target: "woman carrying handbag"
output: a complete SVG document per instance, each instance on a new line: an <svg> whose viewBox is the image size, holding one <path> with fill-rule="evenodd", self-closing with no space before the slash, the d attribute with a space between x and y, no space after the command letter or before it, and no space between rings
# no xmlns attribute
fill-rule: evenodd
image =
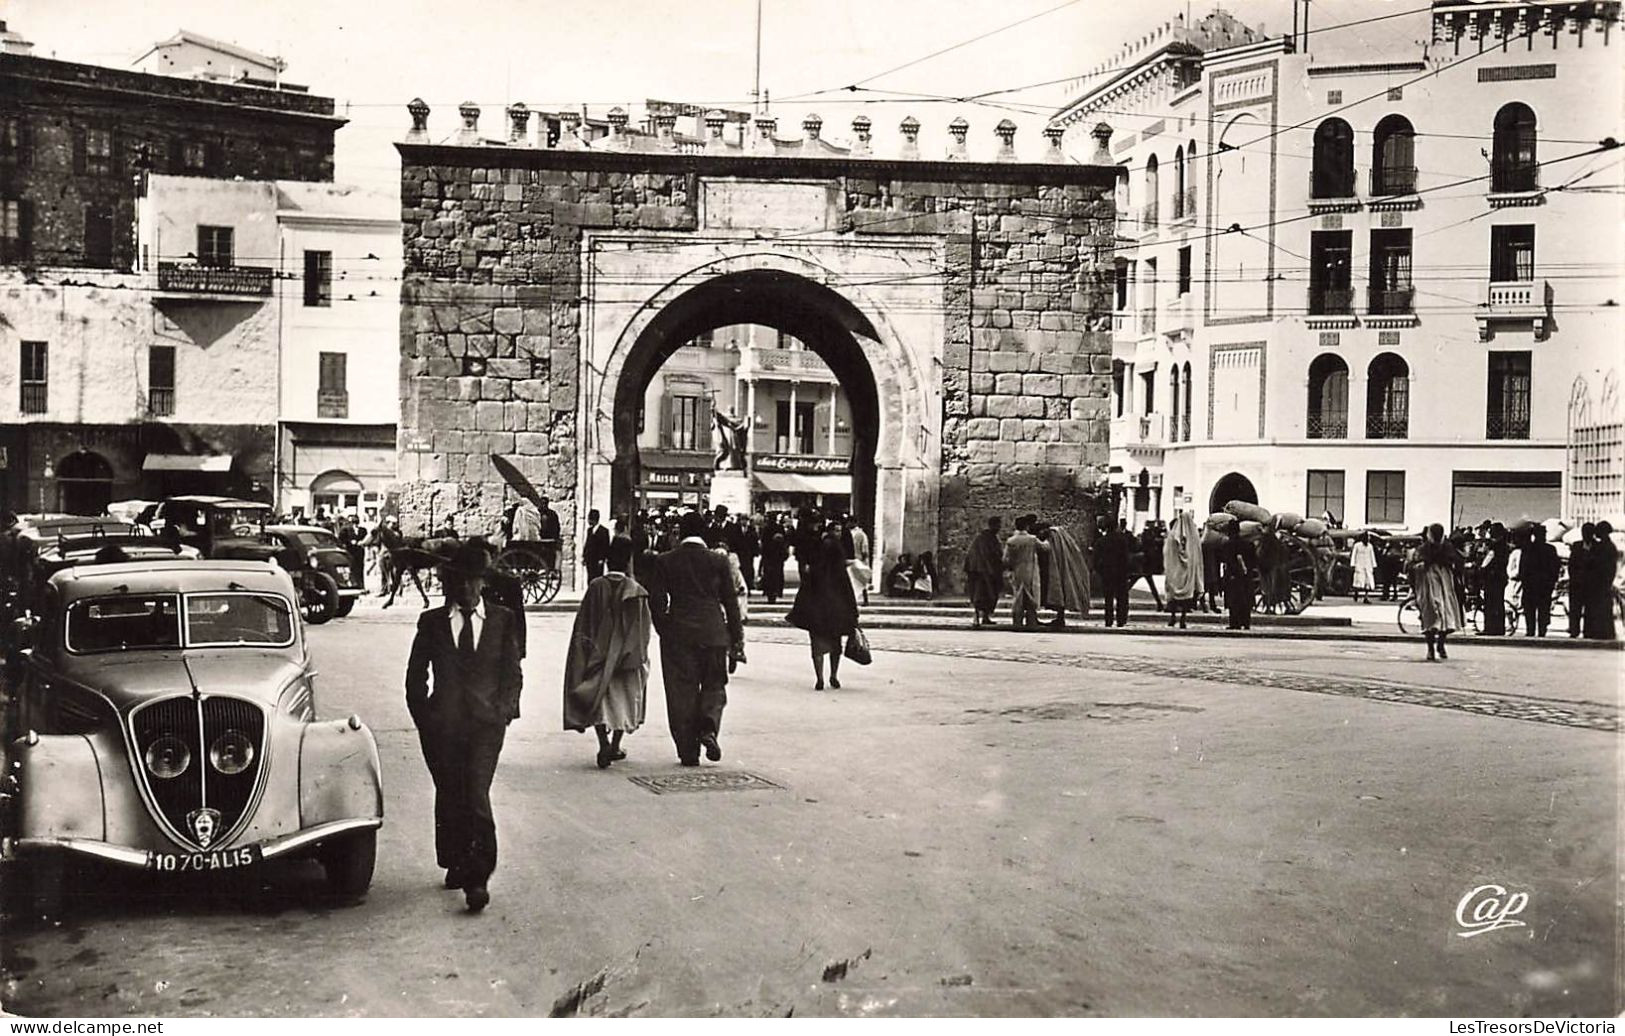
<svg viewBox="0 0 1625 1036"><path fill-rule="evenodd" d="M809 632L816 690L824 690L824 660L828 658L830 687L840 689L839 673L843 638L853 638L858 625L858 607L846 566L846 558L837 536L826 531L814 548L801 584L787 618L789 623Z"/></svg>

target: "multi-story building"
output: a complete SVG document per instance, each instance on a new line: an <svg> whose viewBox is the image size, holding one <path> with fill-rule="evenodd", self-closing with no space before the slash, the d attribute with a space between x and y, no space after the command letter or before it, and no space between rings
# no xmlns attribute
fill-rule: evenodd
<svg viewBox="0 0 1625 1036"><path fill-rule="evenodd" d="M1155 33L1061 112L1076 154L1099 122L1111 129L1111 157L1123 164L1128 224L1119 248L1113 453L1126 513L1137 521L1169 517L1176 506L1214 510L1235 497L1362 526L1403 528L1617 509L1620 466L1618 386L1620 241L1590 228L1619 225L1619 193L1586 189L1614 126L1587 98L1619 92L1618 3L1538 2L1433 4L1431 46L1357 62L1321 60L1291 39L1263 39L1219 12L1189 30L1176 21Z"/></svg>
<svg viewBox="0 0 1625 1036"><path fill-rule="evenodd" d="M639 433L640 497L645 506L706 503L716 454L713 415L719 409L744 426L754 511L786 511L807 505L843 509L851 504L852 417L849 402L834 373L814 352L784 332L756 325L731 325L708 333L673 353L647 389Z"/></svg>
<svg viewBox="0 0 1625 1036"><path fill-rule="evenodd" d="M37 58L9 41L0 57L0 292L6 317L0 336L0 506L94 511L111 499L205 490L271 496L276 449L278 356L276 179L331 180L336 119L331 99L294 91L150 74ZM173 190L176 182L209 186L201 192Z"/></svg>

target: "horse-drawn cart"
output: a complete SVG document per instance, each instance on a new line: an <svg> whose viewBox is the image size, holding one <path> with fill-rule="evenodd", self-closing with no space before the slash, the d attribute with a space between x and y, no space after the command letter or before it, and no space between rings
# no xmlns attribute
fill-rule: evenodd
<svg viewBox="0 0 1625 1036"><path fill-rule="evenodd" d="M555 597L561 587L561 578L557 565L559 545L556 540L509 540L497 556L496 566L500 572L518 581L524 603L529 606L548 603Z"/></svg>

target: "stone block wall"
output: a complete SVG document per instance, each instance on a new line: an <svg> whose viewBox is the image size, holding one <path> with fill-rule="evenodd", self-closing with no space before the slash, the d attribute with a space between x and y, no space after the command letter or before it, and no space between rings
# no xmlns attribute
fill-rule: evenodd
<svg viewBox="0 0 1625 1036"><path fill-rule="evenodd" d="M962 550L989 514L1039 513L1053 522L1092 528L1094 494L1106 476L1110 363L1109 253L1115 233L1111 171L1082 166L768 158L401 144L405 258L401 327L403 526L415 531L455 510L463 533L488 531L514 496L489 460L493 453L511 460L560 513L568 541L575 525L581 302L594 288L582 280L582 232L593 228L699 230L700 180L707 177L826 181L844 209L836 222L841 231L867 235L931 235L944 242L942 369L927 373L944 379L943 461L938 490L939 568L949 586L958 586ZM574 572L574 545L567 542L560 562ZM798 235L785 231L776 247L794 249Z"/></svg>

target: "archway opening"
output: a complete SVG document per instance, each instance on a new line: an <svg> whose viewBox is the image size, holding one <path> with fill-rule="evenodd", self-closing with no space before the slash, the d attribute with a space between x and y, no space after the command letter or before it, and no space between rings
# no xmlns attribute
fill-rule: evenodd
<svg viewBox="0 0 1625 1036"><path fill-rule="evenodd" d="M55 467L58 485L58 500L60 511L81 515L99 515L104 513L108 504L112 501L113 471L111 464L99 454L88 450L80 450L63 458Z"/></svg>
<svg viewBox="0 0 1625 1036"><path fill-rule="evenodd" d="M1239 473L1231 472L1219 479L1210 495L1209 508L1210 513L1221 511L1227 503L1237 500L1253 504L1259 503L1257 492L1250 480Z"/></svg>
<svg viewBox="0 0 1625 1036"><path fill-rule="evenodd" d="M611 479L610 511L619 516L638 509L651 422L661 422L661 434L694 453L713 452L711 413L722 409L744 425L743 443L752 459L770 453L778 464L819 472L818 457L833 457L837 446L850 475L849 510L867 527L874 528L876 455L880 432L880 401L875 377L859 340L876 341L880 338L869 319L839 293L799 275L773 270L753 270L721 275L689 289L658 312L631 346L614 391L615 456ZM752 344L753 357L739 356L730 371L727 357L715 364L729 389L707 391L700 378L676 397L695 401L657 415L644 411L650 387L680 348L715 338L718 330L742 326L772 330L774 340ZM804 372L811 398L789 400L782 419L777 398L770 414L759 395L752 415L749 390L740 387L739 366L765 380L794 380ZM844 409L827 389L832 379L844 396ZM764 474L754 459L749 462L754 483ZM817 365L793 354L815 354Z"/></svg>

